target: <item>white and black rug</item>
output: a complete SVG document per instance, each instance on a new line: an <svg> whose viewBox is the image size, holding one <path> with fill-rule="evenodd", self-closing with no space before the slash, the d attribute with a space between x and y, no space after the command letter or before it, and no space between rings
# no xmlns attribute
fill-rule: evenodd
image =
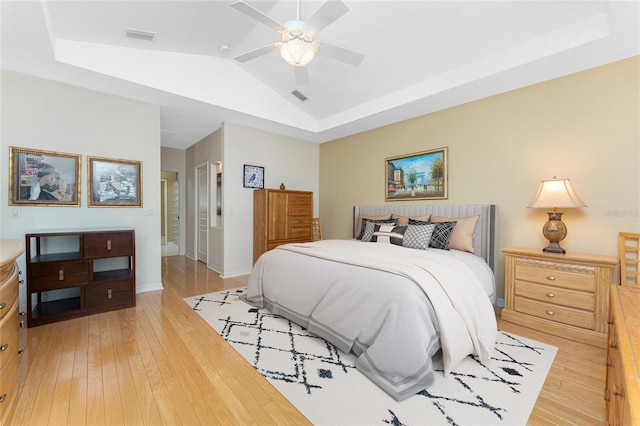
<svg viewBox="0 0 640 426"><path fill-rule="evenodd" d="M436 363L437 371L435 385L399 403L394 400L354 368L355 357L338 350L332 345L295 324L263 309L256 309L239 299L245 289L237 289L185 298L185 302L197 312L295 406L315 425L525 425L557 351L555 347L507 333L499 332L495 351L489 365L483 365L474 357L467 357L445 380L440 363Z"/></svg>

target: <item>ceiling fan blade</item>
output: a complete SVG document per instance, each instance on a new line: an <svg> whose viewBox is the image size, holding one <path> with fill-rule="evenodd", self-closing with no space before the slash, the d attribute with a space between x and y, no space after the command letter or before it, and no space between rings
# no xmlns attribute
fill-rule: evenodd
<svg viewBox="0 0 640 426"><path fill-rule="evenodd" d="M350 50L346 49L322 42L321 41L318 51L321 54L356 67L360 65L364 59L364 55Z"/></svg>
<svg viewBox="0 0 640 426"><path fill-rule="evenodd" d="M233 2L230 6L239 11L252 18L277 31L280 31L284 29L283 25L273 19L259 10L245 2L241 0Z"/></svg>
<svg viewBox="0 0 640 426"><path fill-rule="evenodd" d="M316 34L349 11L349 9L343 1L336 0L338 1L327 1L305 22L305 26L314 31Z"/></svg>
<svg viewBox="0 0 640 426"><path fill-rule="evenodd" d="M297 86L309 84L309 77L308 70L306 66L296 66L294 72L295 70L295 76L296 84Z"/></svg>
<svg viewBox="0 0 640 426"><path fill-rule="evenodd" d="M273 51L278 50L281 44L282 43L275 43L268 45L246 53L236 57L234 59L239 62L243 63L269 53Z"/></svg>

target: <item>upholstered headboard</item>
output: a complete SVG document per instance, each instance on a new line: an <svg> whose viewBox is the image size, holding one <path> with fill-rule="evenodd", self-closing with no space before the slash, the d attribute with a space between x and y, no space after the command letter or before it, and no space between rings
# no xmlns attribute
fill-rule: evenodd
<svg viewBox="0 0 640 426"><path fill-rule="evenodd" d="M473 245L475 254L485 259L496 274L498 260L497 253L498 205L404 205L390 204L380 206L354 206L353 213L354 234L357 227L359 215L374 215L395 214L400 216L415 217L430 214L443 217L457 217L480 216L474 232Z"/></svg>

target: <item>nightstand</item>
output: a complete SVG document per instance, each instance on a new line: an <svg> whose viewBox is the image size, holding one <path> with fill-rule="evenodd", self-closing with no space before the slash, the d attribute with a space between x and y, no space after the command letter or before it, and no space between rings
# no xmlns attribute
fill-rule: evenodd
<svg viewBox="0 0 640 426"><path fill-rule="evenodd" d="M502 250L505 256L505 306L501 314L502 319L555 335L600 347L606 348L607 336L607 321L609 290L614 268L618 263L618 259L612 256L572 253L558 254L544 252L540 249L510 247Z"/></svg>

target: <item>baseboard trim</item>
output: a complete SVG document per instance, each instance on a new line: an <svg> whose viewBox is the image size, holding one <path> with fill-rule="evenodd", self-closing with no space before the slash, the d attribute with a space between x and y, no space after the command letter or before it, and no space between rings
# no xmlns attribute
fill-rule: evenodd
<svg viewBox="0 0 640 426"><path fill-rule="evenodd" d="M146 292L159 290L163 290L163 286L162 282L158 282L160 283L153 283L147 284L140 286L136 286L136 293L142 293Z"/></svg>

